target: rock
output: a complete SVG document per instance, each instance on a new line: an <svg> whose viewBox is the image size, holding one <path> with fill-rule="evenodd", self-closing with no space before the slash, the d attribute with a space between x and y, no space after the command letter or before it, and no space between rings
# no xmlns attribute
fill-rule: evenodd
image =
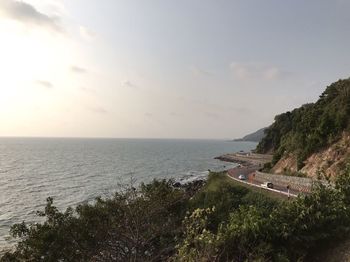
<svg viewBox="0 0 350 262"><path fill-rule="evenodd" d="M178 188L179 188L183 185L179 182L175 182L174 184L173 182L173 187Z"/></svg>

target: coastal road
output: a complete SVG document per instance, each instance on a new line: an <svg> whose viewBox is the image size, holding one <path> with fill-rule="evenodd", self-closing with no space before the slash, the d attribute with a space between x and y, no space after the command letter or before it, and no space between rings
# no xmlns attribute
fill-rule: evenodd
<svg viewBox="0 0 350 262"><path fill-rule="evenodd" d="M255 171L259 168L253 167L237 167L228 170L228 176L233 179L239 182L247 184L251 186L253 186L261 188L275 192L288 196L288 190L286 187L273 184L274 188L272 189L264 187L260 185L265 182L270 182L261 180L255 178ZM295 190L289 190L289 195L292 197L296 197L298 194L303 193ZM247 177L247 180L241 180L237 177L242 174Z"/></svg>

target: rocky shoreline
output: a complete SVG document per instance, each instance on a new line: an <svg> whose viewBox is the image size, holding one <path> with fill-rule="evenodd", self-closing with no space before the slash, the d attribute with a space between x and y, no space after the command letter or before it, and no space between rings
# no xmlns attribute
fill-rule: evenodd
<svg viewBox="0 0 350 262"><path fill-rule="evenodd" d="M188 196L189 195L191 197L197 193L206 183L206 179L202 178L198 178L200 179L196 180L183 184L179 182L174 182L172 187L184 190Z"/></svg>
<svg viewBox="0 0 350 262"><path fill-rule="evenodd" d="M250 153L238 152L240 153L225 154L214 158L216 159L227 162L231 162L236 163L242 165L246 167L250 167L254 166L259 167L263 167L265 163L271 162L272 158L272 155L260 154L253 153L249 152Z"/></svg>
<svg viewBox="0 0 350 262"><path fill-rule="evenodd" d="M250 165L251 163L245 160L242 160L234 157L230 155L223 155L213 158L215 159L226 162L235 163L242 165Z"/></svg>
<svg viewBox="0 0 350 262"><path fill-rule="evenodd" d="M231 170L238 172L258 170L266 163L272 160L272 155L266 155L258 154L250 152L247 153L243 152L237 152L239 153L226 154L213 158L225 162L235 163L239 165ZM192 196L202 188L206 183L206 177L200 176L199 177L191 178L189 181L188 177L177 180L173 182L173 187L184 190L188 195Z"/></svg>

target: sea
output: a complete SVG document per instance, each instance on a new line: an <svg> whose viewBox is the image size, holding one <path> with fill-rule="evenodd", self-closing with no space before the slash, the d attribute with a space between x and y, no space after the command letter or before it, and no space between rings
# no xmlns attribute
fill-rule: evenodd
<svg viewBox="0 0 350 262"><path fill-rule="evenodd" d="M96 139L74 138L0 138L0 250L14 244L15 240L8 236L11 225L25 221L31 223L38 222L40 218L36 216L36 210L43 210L47 197L53 197L55 205L62 211L69 206L73 207L81 203L92 201L98 196L109 197L126 185L150 182L154 179L173 179L182 183L201 178L205 178L208 174L208 170L218 171L228 169L235 166L235 163L222 162L213 158L222 154L242 151L250 151L256 147L256 143L250 142L236 142L220 140L190 140L168 139Z"/></svg>

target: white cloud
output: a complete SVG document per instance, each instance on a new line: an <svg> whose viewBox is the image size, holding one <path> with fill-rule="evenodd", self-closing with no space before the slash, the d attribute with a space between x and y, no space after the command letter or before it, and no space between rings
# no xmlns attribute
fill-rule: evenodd
<svg viewBox="0 0 350 262"><path fill-rule="evenodd" d="M203 75L204 76L208 76L212 75L212 73L206 70L204 70L196 66L190 66L190 68L189 68L192 73L197 76Z"/></svg>
<svg viewBox="0 0 350 262"><path fill-rule="evenodd" d="M96 92L96 90L92 88L81 87L80 89L84 92L86 93L95 94Z"/></svg>
<svg viewBox="0 0 350 262"><path fill-rule="evenodd" d="M73 73L82 74L87 73L87 69L77 66L73 66L75 65L71 66L71 68L70 68Z"/></svg>
<svg viewBox="0 0 350 262"><path fill-rule="evenodd" d="M121 85L124 87L132 88L136 88L138 86L136 85L129 80L123 80L122 82L121 80Z"/></svg>
<svg viewBox="0 0 350 262"><path fill-rule="evenodd" d="M92 41L96 37L96 33L95 32L91 30L86 27L82 26L80 26L79 29L80 34L82 38L88 41Z"/></svg>
<svg viewBox="0 0 350 262"><path fill-rule="evenodd" d="M220 115L220 114L213 112L208 111L204 111L203 114L206 118L209 118L215 120L219 120L221 118Z"/></svg>
<svg viewBox="0 0 350 262"><path fill-rule="evenodd" d="M88 107L89 110L94 113L99 114L107 114L108 112L104 107L98 106L96 107Z"/></svg>
<svg viewBox="0 0 350 262"><path fill-rule="evenodd" d="M64 4L64 1L60 0L45 0L45 5L46 3L47 8L50 12L60 16L67 15L68 13L68 12ZM41 0L39 1L42 2Z"/></svg>
<svg viewBox="0 0 350 262"><path fill-rule="evenodd" d="M236 77L242 80L245 80L251 78L252 76L251 68L250 68L246 65L241 63L233 62L230 65L230 69L232 70Z"/></svg>
<svg viewBox="0 0 350 262"><path fill-rule="evenodd" d="M37 80L36 83L41 86L46 88L49 89L53 88L54 86L51 82L44 80Z"/></svg>
<svg viewBox="0 0 350 262"><path fill-rule="evenodd" d="M262 75L264 79L268 80L272 80L280 78L282 74L280 70L276 67L269 67L262 71Z"/></svg>
<svg viewBox="0 0 350 262"><path fill-rule="evenodd" d="M0 14L6 17L27 25L29 25L41 27L59 32L63 32L64 31L59 22L60 18L56 16L50 16L37 10L34 6L28 3L22 1L10 0L0 0Z"/></svg>
<svg viewBox="0 0 350 262"><path fill-rule="evenodd" d="M272 66L261 63L257 63L257 62L250 63L232 62L229 67L233 73L236 78L243 81L252 80L264 80L271 81L279 79L285 75L286 75L286 72L284 72L276 66Z"/></svg>

